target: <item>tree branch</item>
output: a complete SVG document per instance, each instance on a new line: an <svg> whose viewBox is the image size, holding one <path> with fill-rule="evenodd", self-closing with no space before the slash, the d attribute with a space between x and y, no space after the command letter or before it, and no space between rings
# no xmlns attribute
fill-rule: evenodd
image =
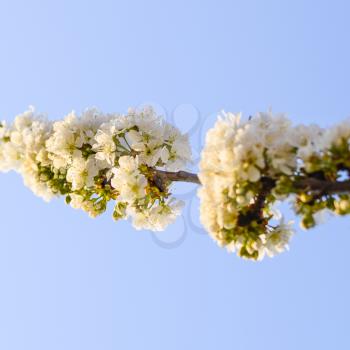
<svg viewBox="0 0 350 350"><path fill-rule="evenodd" d="M190 173L185 171L172 172L155 169L154 170L154 176L159 178L163 180L163 181L172 182L186 182L200 184L200 181L197 174Z"/></svg>
<svg viewBox="0 0 350 350"><path fill-rule="evenodd" d="M271 190L275 187L276 182L274 179L267 177L262 177L261 180L262 184L262 188L254 202L249 208L248 212L239 214L238 219L238 226L246 226L253 221L263 221L263 208L265 204L266 197L270 194Z"/></svg>
<svg viewBox="0 0 350 350"><path fill-rule="evenodd" d="M350 193L350 180L340 181L330 181L314 177L314 175L312 176L299 179L294 182L293 187L297 190L312 192L319 195L330 194L335 194ZM196 174L184 171L172 172L152 168L154 184L162 191L166 190L166 185L172 182L186 182L190 183L201 184L198 175ZM276 180L268 177L262 177L261 180L263 184L261 192L256 199L250 210L245 214L241 216L239 220L242 226L246 225L253 219L258 220L262 215L262 210L266 198L273 188L274 188Z"/></svg>
<svg viewBox="0 0 350 350"><path fill-rule="evenodd" d="M323 193L329 194L333 194L350 193L350 180L342 181L330 181L316 178L312 176L312 177L303 178L298 180L294 183L293 187L300 190ZM198 175L196 174L184 171L173 172L153 169L154 178L159 180L157 181L168 182L186 182L190 183L201 184ZM260 203L268 193L274 186L275 180L264 176L261 180L263 183L263 192L258 201Z"/></svg>
<svg viewBox="0 0 350 350"><path fill-rule="evenodd" d="M298 180L294 183L294 188L301 190L321 193L326 194L333 194L350 193L350 180L342 181L331 181L316 179L318 178L308 177L310 178L305 178Z"/></svg>
<svg viewBox="0 0 350 350"><path fill-rule="evenodd" d="M150 169L152 174L152 180L153 182L160 191L165 192L168 184L172 182L186 182L200 184L199 177L195 174L184 171L172 172L155 169L153 168L154 169Z"/></svg>
<svg viewBox="0 0 350 350"><path fill-rule="evenodd" d="M332 181L324 180L313 177L308 177L297 180L294 184L294 188L301 190L315 192L321 192L329 194L333 194L350 193L350 180L342 181ZM153 168L154 176L159 178L163 181L172 182L186 182L198 184L201 184L198 175L196 174L184 171L172 172L155 169ZM270 191L274 186L275 180L264 176L261 180L263 183L263 190L264 194L260 195L259 202L267 195L266 191Z"/></svg>

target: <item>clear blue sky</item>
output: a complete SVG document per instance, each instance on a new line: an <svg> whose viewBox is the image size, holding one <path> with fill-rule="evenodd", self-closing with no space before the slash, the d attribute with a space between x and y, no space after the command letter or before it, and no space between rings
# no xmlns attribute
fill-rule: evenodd
<svg viewBox="0 0 350 350"><path fill-rule="evenodd" d="M1 210L0 243L0 350L15 350L208 349L269 350L350 349L350 291L349 272L350 218L336 218L308 233L299 229L288 253L259 263L243 261L219 248L200 230L188 224L198 224L198 201L194 198L191 212L185 211L186 231L182 219L156 239L148 232L134 231L128 222L114 223L108 214L95 220L68 207L60 200L47 204L32 195L16 174L0 174ZM9 120L32 104L52 118L58 118L73 109L79 111L88 106L96 106L105 111L124 111L129 107L151 102L170 116L175 115L176 124L184 130L201 118L191 133L194 148L199 149L202 135L213 123L215 114L222 109L250 114L272 107L276 111L286 111L295 122L316 122L326 126L350 115L349 85L350 77L350 3L346 1L219 1L35 1L1 0L0 5L0 118ZM179 187L185 198L195 197L189 191L194 187Z"/></svg>

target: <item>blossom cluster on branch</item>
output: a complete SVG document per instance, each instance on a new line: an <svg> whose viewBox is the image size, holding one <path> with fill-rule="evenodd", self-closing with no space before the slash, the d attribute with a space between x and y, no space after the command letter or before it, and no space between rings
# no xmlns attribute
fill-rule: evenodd
<svg viewBox="0 0 350 350"><path fill-rule="evenodd" d="M290 121L282 114L274 115L270 112L258 114L245 120L238 114L224 113L219 118L214 127L207 133L206 144L201 156L199 179L203 186L199 189L201 220L203 224L217 243L245 258L259 260L266 255L273 256L285 250L293 234L291 222L286 223L276 209L276 203L286 199L290 200L297 215L301 216L301 226L305 228L313 227L318 217L326 212L342 215L350 214L350 200L348 183L350 168L350 122L346 121L329 129L323 129L315 125L306 126L302 125L292 126Z"/></svg>
<svg viewBox="0 0 350 350"><path fill-rule="evenodd" d="M199 176L183 171L191 161L191 151L188 137L157 115L153 109L129 110L126 115L104 114L95 109L88 109L78 117L73 111L62 120L51 122L31 108L15 118L12 124L0 123L0 171L15 170L23 176L24 182L35 194L47 200L57 196L65 196L66 203L95 217L105 211L110 200L114 203L113 217L117 220L131 218L135 228L162 231L180 214L183 203L170 194L170 186L175 180L201 184L199 189L201 222L215 241L220 245L246 259L260 260L266 255L271 257L287 249L290 240L294 233L291 222L284 221L277 207L281 200L288 200L297 215L301 217L301 226L306 229L313 227L321 215L328 213L343 215L350 214L350 121L345 121L328 129L313 125L293 125L284 114L261 113L244 120L240 114L222 113L213 128L208 131L205 146L201 154Z"/></svg>
<svg viewBox="0 0 350 350"><path fill-rule="evenodd" d="M0 125L0 171L15 170L23 176L24 182L34 193L47 201L56 196L62 195L73 208L82 209L94 217L104 212L109 201L115 201L113 217L118 219L131 217L135 228L161 231L179 215L183 203L172 196L170 192L170 182L162 181L161 187L156 180L155 169L177 171L184 168L191 161L191 151L187 137L156 114L151 107L138 111L130 109L126 115L112 114L104 114L94 109L87 110L79 117L73 111L62 120L53 122L31 109L16 117L13 124L8 126L4 121Z"/></svg>

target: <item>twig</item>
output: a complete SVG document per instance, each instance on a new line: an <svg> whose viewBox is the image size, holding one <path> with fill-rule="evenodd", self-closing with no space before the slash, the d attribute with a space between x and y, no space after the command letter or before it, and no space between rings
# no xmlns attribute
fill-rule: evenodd
<svg viewBox="0 0 350 350"><path fill-rule="evenodd" d="M200 184L200 181L197 174L190 173L185 171L172 172L154 169L153 168L154 176L159 178L163 180L163 181L172 182L186 182Z"/></svg>

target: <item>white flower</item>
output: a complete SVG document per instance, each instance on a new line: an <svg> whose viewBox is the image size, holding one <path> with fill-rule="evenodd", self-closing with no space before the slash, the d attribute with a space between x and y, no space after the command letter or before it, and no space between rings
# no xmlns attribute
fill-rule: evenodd
<svg viewBox="0 0 350 350"><path fill-rule="evenodd" d="M92 187L94 184L94 178L98 175L99 171L98 167L97 167L95 159L91 158L86 160L82 158L74 158L72 164L69 168L67 172L67 181L72 182L72 190L78 190L84 187L84 186L88 187Z"/></svg>
<svg viewBox="0 0 350 350"><path fill-rule="evenodd" d="M72 162L74 157L81 157L84 150L83 147L93 147L95 140L94 138L100 126L112 118L112 116L103 114L94 109L88 109L79 117L73 112L67 115L62 121L58 121L53 124L53 133L46 143L46 146L49 153L49 157L52 161L55 168L67 168Z"/></svg>
<svg viewBox="0 0 350 350"><path fill-rule="evenodd" d="M189 142L187 135L178 135L171 144L170 153L166 148L167 154L162 156L162 160L165 165L166 170L171 171L178 171L185 168L188 163L191 162L191 156L192 158L191 150ZM164 148L163 151L164 153Z"/></svg>
<svg viewBox="0 0 350 350"><path fill-rule="evenodd" d="M84 197L80 195L72 193L73 194L70 194L71 201L70 202L70 206L75 209L81 209L83 207Z"/></svg>
<svg viewBox="0 0 350 350"><path fill-rule="evenodd" d="M109 165L113 166L116 158L116 152L117 150L116 145L113 139L113 130L109 129L110 130L98 130L98 131L95 137L96 142L93 146L93 149L97 152L95 156L97 160L98 159L103 161L104 159Z"/></svg>
<svg viewBox="0 0 350 350"><path fill-rule="evenodd" d="M111 181L112 186L120 193L119 197L121 201L124 201L132 203L137 199L144 197L146 194L147 179L138 169L139 164L138 162L138 158L134 158L130 156L124 156L119 158L119 168L112 168L113 177Z"/></svg>
<svg viewBox="0 0 350 350"><path fill-rule="evenodd" d="M282 220L281 223L266 236L266 241L264 245L266 254L270 257L272 257L283 252L285 250L289 249L288 245L291 238L294 234L294 231L291 226L292 226L293 222L285 224Z"/></svg>
<svg viewBox="0 0 350 350"><path fill-rule="evenodd" d="M142 211L138 211L131 207L128 210L128 215L132 217L132 222L134 227L139 230L144 229L155 231L164 231L167 226L175 221L178 215L180 215L182 209L185 204L181 201L173 199L164 204L155 206L148 210Z"/></svg>
<svg viewBox="0 0 350 350"><path fill-rule="evenodd" d="M139 164L138 157L126 156L122 156L124 157L120 157L118 162L120 167L121 168L130 173L137 171L138 171Z"/></svg>
<svg viewBox="0 0 350 350"><path fill-rule="evenodd" d="M81 195L77 195L79 194L72 193L71 195L70 193L70 206L74 209L80 209L88 213L91 218L95 218L99 213L96 210L92 202L84 199L85 198Z"/></svg>
<svg viewBox="0 0 350 350"><path fill-rule="evenodd" d="M133 150L139 153L140 161L145 164L151 167L156 165L161 156L163 140L155 132L152 136L153 129L151 129L146 132L131 130L127 133L127 138Z"/></svg>

